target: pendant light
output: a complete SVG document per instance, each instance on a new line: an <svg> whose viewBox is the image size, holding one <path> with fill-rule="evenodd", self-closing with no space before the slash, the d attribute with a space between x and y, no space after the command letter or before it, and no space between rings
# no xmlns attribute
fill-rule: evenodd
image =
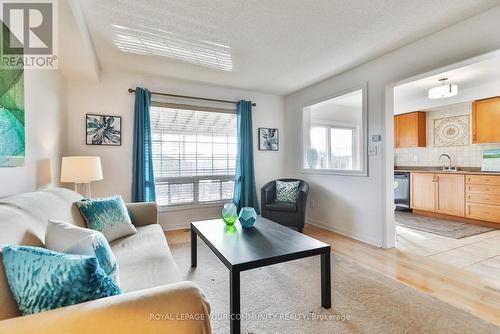
<svg viewBox="0 0 500 334"><path fill-rule="evenodd" d="M441 85L434 87L429 89L428 94L428 98L431 99L439 99L446 98L454 96L458 94L458 86L455 84L449 84L445 82L449 79L447 78L442 78L438 80L441 82Z"/></svg>

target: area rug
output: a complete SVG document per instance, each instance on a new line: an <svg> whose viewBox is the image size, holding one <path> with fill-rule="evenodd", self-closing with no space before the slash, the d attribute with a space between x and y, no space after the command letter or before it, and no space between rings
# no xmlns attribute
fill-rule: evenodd
<svg viewBox="0 0 500 334"><path fill-rule="evenodd" d="M495 230L496 229L472 224L468 224L419 215L411 214L413 213L396 211L395 214L396 224L404 227L452 238L459 239Z"/></svg>
<svg viewBox="0 0 500 334"><path fill-rule="evenodd" d="M378 273L365 268L346 258L332 253L332 307L329 311L320 307L320 260L318 256L247 271L241 272L241 311L244 318L242 322L242 333L367 333L371 334L450 333L500 333L500 328L492 324ZM202 288L210 301L211 307L213 334L229 333L229 322L226 318L229 310L229 271L203 242L198 241L198 268L190 269L189 243L178 244L171 247L174 257L186 280L192 280Z"/></svg>

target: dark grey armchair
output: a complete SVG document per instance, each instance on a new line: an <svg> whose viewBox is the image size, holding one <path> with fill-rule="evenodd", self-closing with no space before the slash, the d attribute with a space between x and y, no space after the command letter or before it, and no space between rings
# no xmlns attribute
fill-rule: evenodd
<svg viewBox="0 0 500 334"><path fill-rule="evenodd" d="M305 221L306 206L309 187L308 183L302 180L294 179L279 179L279 181L287 182L300 181L299 187L299 191L296 203L290 203L276 202L276 181L271 181L265 184L261 189L261 216L279 224L291 227L295 227L299 232L303 232Z"/></svg>

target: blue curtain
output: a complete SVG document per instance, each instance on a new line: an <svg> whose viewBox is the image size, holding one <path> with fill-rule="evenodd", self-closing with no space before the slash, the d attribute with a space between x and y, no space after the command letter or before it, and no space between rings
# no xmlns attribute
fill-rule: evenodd
<svg viewBox="0 0 500 334"><path fill-rule="evenodd" d="M134 130L133 135L133 169L132 192L132 202L146 202L155 201L156 197L154 179L152 153L151 130L150 116L151 94L147 89L136 87L135 98Z"/></svg>
<svg viewBox="0 0 500 334"><path fill-rule="evenodd" d="M241 101L237 103L237 147L236 172L233 203L238 207L238 211L243 207L253 207L258 214L260 214L260 210L257 198L254 166L253 149L252 106L251 101Z"/></svg>

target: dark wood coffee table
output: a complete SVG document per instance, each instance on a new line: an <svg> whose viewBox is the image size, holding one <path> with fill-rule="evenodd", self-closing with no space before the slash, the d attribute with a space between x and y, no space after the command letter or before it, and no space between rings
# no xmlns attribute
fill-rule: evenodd
<svg viewBox="0 0 500 334"><path fill-rule="evenodd" d="M246 229L241 227L239 223L235 224L233 229L227 229L222 219L191 222L191 267L197 267L197 235L201 238L230 271L230 333L240 333L240 272L247 270L279 263L317 255L321 255L321 306L327 309L331 307L331 295L330 246L327 244L268 220L259 216L254 227Z"/></svg>

